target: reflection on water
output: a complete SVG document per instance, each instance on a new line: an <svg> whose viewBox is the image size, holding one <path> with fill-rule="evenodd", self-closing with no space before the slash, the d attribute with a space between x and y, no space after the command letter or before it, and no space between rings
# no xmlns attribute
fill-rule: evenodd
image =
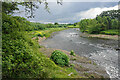
<svg viewBox="0 0 120 80"><path fill-rule="evenodd" d="M110 76L112 78L117 78L118 76L118 51L117 51L114 49L118 47L118 42L114 40L108 40L93 38L86 38L80 37L81 32L77 29L78 30L74 29L70 29L62 31L59 32L51 38L46 39L48 40L43 41L42 45L43 45L50 48L56 48L65 50L69 51L74 50L76 54L79 54L81 56L86 56L96 61L96 63L104 67L105 67L105 68L107 72Z"/></svg>

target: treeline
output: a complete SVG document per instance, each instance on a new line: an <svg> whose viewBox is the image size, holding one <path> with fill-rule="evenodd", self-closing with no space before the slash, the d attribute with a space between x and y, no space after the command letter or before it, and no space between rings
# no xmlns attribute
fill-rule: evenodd
<svg viewBox="0 0 120 80"><path fill-rule="evenodd" d="M65 24L57 24L59 23L55 24L57 23L53 24L50 23L48 24L36 23L32 22L28 22L28 23L30 26L28 30L30 31L37 30L43 30L47 28L66 28L67 25Z"/></svg>
<svg viewBox="0 0 120 80"><path fill-rule="evenodd" d="M105 11L99 15L95 18L93 19L84 19L79 22L79 26L81 31L84 32L86 32L92 34L101 34L99 33L104 34L109 34L116 35L117 34L118 36L119 22L118 18L120 15L119 14L120 10L113 10L109 11Z"/></svg>
<svg viewBox="0 0 120 80"><path fill-rule="evenodd" d="M100 17L107 16L108 16L112 19L118 19L120 15L120 10L112 10L108 11L104 11L99 15Z"/></svg>
<svg viewBox="0 0 120 80"><path fill-rule="evenodd" d="M2 13L2 78L72 78L67 75L71 72L70 71L64 68L62 68L56 65L53 61L48 58L41 52L40 52L39 48L42 47L34 40L32 40L32 38L28 33L28 31L39 29L41 30L41 26L43 25L44 26L48 24L45 24L45 25L38 23L32 23L28 21L24 18L19 17L15 16L7 15L6 13ZM71 77L74 77L78 75L74 75ZM47 29L49 29L48 27L47 25ZM59 71L62 70L62 72Z"/></svg>
<svg viewBox="0 0 120 80"><path fill-rule="evenodd" d="M51 23L47 24L45 24L34 22L27 21L27 19L23 17L15 16L10 16L9 14L11 20L13 17L13 20L8 21L12 23L11 24L15 22L13 21L17 22L18 21L23 22L22 25L24 26L24 30L27 31L40 30L44 30L48 28L66 28L67 26L67 24L60 24L56 23L52 24ZM4 12L3 15L4 19L8 20L6 19L8 18L4 16L5 14ZM5 25L7 25L6 23Z"/></svg>

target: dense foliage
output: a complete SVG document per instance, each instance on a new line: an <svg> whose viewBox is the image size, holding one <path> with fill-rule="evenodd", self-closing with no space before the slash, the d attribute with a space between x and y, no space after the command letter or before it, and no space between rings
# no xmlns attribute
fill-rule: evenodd
<svg viewBox="0 0 120 80"><path fill-rule="evenodd" d="M107 16L108 16L112 19L118 19L118 18L120 15L120 9L118 10L116 10L104 11L99 15L100 17Z"/></svg>
<svg viewBox="0 0 120 80"><path fill-rule="evenodd" d="M16 2L6 3L7 2L2 2L2 10L4 11L1 11L7 14L12 13L13 13L14 10L19 10L17 7L17 6Z"/></svg>
<svg viewBox="0 0 120 80"><path fill-rule="evenodd" d="M71 71L64 69L56 65L53 61L48 58L43 54L39 51L39 47L40 47L38 43L31 39L33 38L28 34L29 29L31 26L30 22L28 21L24 18L19 17L15 17L8 15L7 16L4 12L2 15L2 49L2 77L5 78L68 78L68 75ZM67 65L67 62L64 64ZM62 70L61 72L59 71Z"/></svg>
<svg viewBox="0 0 120 80"><path fill-rule="evenodd" d="M2 8L3 8L2 19L2 78L20 78L18 79L27 78L69 78L79 76L75 74L71 75L73 76L68 76L68 74L72 72L76 72L76 71L72 69L72 70L67 69L63 68L60 67L56 65L53 61L48 58L41 52L40 52L39 48L40 48L39 44L34 40L32 38L28 33L35 30L44 30L49 29L55 25L51 24L47 24L33 23L28 21L24 18L21 17L8 15L8 14L13 12L13 11L17 9L16 7L17 3L3 3ZM58 23L56 26L59 27L60 27ZM13 6L11 5L14 4Z"/></svg>
<svg viewBox="0 0 120 80"><path fill-rule="evenodd" d="M3 45L2 43L2 63L3 61L2 65L3 73L2 72L3 78L17 78L22 77L20 78L31 77L36 77L40 76L39 77L43 76L42 73L43 67L41 63L44 62L45 64L45 60L48 60L46 59L42 59L46 57L43 56L45 55L39 54L38 49L38 45L36 45L34 41L32 41L30 37L27 35L25 31L28 25L27 26L23 18L17 17L7 16L9 15L3 14L2 18L3 20L2 25L3 23L2 28L2 35L3 33L2 38L3 39L2 41ZM43 65L46 66L48 65ZM37 75L34 75L35 74Z"/></svg>
<svg viewBox="0 0 120 80"><path fill-rule="evenodd" d="M27 23L31 25L30 26L29 29L26 29L30 31L37 30L44 30L50 28L63 28L67 26L66 24L60 24L56 25L52 24L48 23L50 24L44 24L31 22L29 22Z"/></svg>
<svg viewBox="0 0 120 80"><path fill-rule="evenodd" d="M56 50L52 53L51 58L56 64L57 64L61 66L68 66L69 62L69 60L68 56L64 53L60 51Z"/></svg>
<svg viewBox="0 0 120 80"><path fill-rule="evenodd" d="M106 31L111 30L114 32L114 30L118 32L114 33L118 35L118 33L119 25L118 27L119 23L119 21L117 17L119 16L118 12L119 12L119 10L117 11L116 9L114 13L114 10L111 11L107 11L102 13L94 19L84 19L79 22L80 29L82 32L86 32L92 34L97 34L102 33L106 34L102 31ZM112 14L116 14L115 13L117 14L113 16ZM111 14L108 14L109 13Z"/></svg>

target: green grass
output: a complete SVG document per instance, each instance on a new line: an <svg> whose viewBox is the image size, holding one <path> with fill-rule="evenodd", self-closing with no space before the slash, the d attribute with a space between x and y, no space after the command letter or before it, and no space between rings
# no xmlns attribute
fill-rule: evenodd
<svg viewBox="0 0 120 80"><path fill-rule="evenodd" d="M73 26L75 25L66 26L69 28L79 28L79 25Z"/></svg>
<svg viewBox="0 0 120 80"><path fill-rule="evenodd" d="M101 34L112 35L118 35L119 33L119 31L117 30L108 30L104 31L101 31Z"/></svg>
<svg viewBox="0 0 120 80"><path fill-rule="evenodd" d="M31 36L34 37L39 37L37 36L42 37L46 37L46 38L50 37L51 33L63 30L68 29L66 28L48 28L44 30L42 30L32 31L28 33L33 35Z"/></svg>

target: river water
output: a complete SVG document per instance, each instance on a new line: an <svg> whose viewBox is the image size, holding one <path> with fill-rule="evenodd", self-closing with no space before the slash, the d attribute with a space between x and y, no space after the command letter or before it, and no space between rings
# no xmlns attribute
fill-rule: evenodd
<svg viewBox="0 0 120 80"><path fill-rule="evenodd" d="M89 58L93 60L99 65L104 67L106 71L109 75L111 79L119 78L118 77L118 54L119 54L117 50L115 49L118 48L118 41L113 40L109 40L94 38L84 38L79 36L82 34L79 30L79 29L75 28L77 29L69 29L58 32L53 36L52 36L44 41L43 41L42 45L43 45L49 48L54 48L61 49L69 51L74 50L75 53L81 56L84 56Z"/></svg>

